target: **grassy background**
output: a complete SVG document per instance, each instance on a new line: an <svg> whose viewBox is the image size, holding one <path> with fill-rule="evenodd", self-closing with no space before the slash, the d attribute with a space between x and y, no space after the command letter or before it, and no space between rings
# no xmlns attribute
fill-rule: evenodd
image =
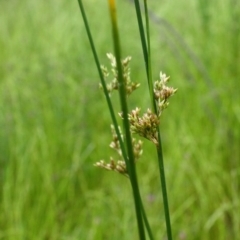
<svg viewBox="0 0 240 240"><path fill-rule="evenodd" d="M118 239L138 239L132 197L128 180L114 173L98 170L91 165L100 159L107 159L113 154L108 146L111 139L109 126L110 118L103 95L98 88L98 77L77 2L59 1L2 0L0 10L0 161L0 239L13 240L33 240ZM162 117L161 126L174 239L216 239L221 240L238 239L240 232L240 134L239 130L240 118L239 90L240 72L240 42L239 35L240 7L238 1L219 0L212 2L206 0L190 1L168 1L150 1L153 56L153 76L157 80L160 69L171 76L171 85L179 89L178 93L172 98L170 106ZM123 55L132 55L132 78L141 83L141 88L129 100L132 107L138 106L145 110L149 105L145 73L134 8L129 1L118 2ZM143 156L137 166L142 195L153 231L157 239L166 239L164 218L158 172L157 173L154 147L146 142ZM90 0L85 3L97 49L102 63L107 64L106 52L112 52L112 44L107 3ZM112 97L116 103L116 112L119 108L117 96Z"/></svg>

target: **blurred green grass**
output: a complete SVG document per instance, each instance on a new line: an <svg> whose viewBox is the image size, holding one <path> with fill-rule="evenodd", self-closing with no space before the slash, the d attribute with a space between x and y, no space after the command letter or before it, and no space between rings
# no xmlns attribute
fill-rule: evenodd
<svg viewBox="0 0 240 240"><path fill-rule="evenodd" d="M98 88L98 77L78 7L77 2L58 1L1 1L0 16L0 128L0 239L15 240L36 239L137 239L137 233L132 198L128 180L116 174L99 170L91 165L96 161L103 158L107 160L112 153L108 146L111 138L109 129L110 119L102 93ZM180 89L172 99L169 108L163 115L161 126L174 239L238 239L240 224L239 195L240 170L239 166L240 154L240 140L239 125L240 121L239 88L240 75L239 44L239 25L240 15L237 1L216 1L212 3L201 0L193 2L151 1L150 7L157 18L152 18L153 71L157 80L160 69L171 76L171 85ZM130 98L131 107L140 106L143 110L149 106L146 81L134 7L127 1L119 3L119 16L123 54L132 56L132 77L141 83L141 89ZM137 168L143 198L156 239L164 239L165 235L164 217L158 176L153 145L146 143L146 148ZM97 49L102 62L107 65L106 52L112 51L111 31L109 23L107 2L88 1L85 3ZM118 96L113 96L118 112Z"/></svg>

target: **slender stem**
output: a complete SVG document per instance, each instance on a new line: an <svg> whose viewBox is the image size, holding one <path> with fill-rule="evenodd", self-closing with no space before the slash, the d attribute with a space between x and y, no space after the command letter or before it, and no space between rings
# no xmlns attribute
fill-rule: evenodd
<svg viewBox="0 0 240 240"><path fill-rule="evenodd" d="M145 235L143 222L141 208L142 208L140 194L138 185L137 180L134 157L132 142L130 130L130 124L128 118L128 110L126 98L126 94L122 68L121 59L120 41L119 39L117 22L115 0L109 0L110 13L112 25L112 30L114 43L114 47L115 53L118 72L119 91L121 106L123 114L123 121L125 132L126 138L127 150L129 159L129 173L133 194L134 198L136 215L138 224L139 237L141 240L145 240Z"/></svg>
<svg viewBox="0 0 240 240"><path fill-rule="evenodd" d="M143 204L141 200L141 202L142 214L146 229L150 240L154 240L154 239L151 228L149 224L145 210Z"/></svg>
<svg viewBox="0 0 240 240"><path fill-rule="evenodd" d="M169 212L168 199L167 190L165 176L164 165L162 149L161 139L160 135L160 131L158 131L158 139L159 145L158 145L156 150L157 150L158 159L159 167L160 181L161 179L162 192L163 202L164 206L165 220L167 232L168 240L172 240L172 234L170 216Z"/></svg>
<svg viewBox="0 0 240 240"><path fill-rule="evenodd" d="M158 140L159 144L157 147L157 151L159 168L160 178L162 189L163 204L164 204L165 219L167 232L168 240L172 240L172 236L171 225L169 210L168 201L167 191L165 175L162 148L161 138L160 134L160 130L158 127ZM152 102L153 109L156 115L157 113L158 115L157 111L156 100L155 102L153 87L152 77L151 60L151 48L150 35L149 18L148 13L147 0L144 0L144 6L146 21L147 42L148 44L148 82L150 95Z"/></svg>
<svg viewBox="0 0 240 240"><path fill-rule="evenodd" d="M128 165L126 151L122 140L121 135L116 118L113 107L107 88L102 71L94 43L91 32L89 26L88 21L86 16L85 11L83 4L81 0L78 0L78 2L83 19L87 33L88 38L90 43L91 48L94 58L98 71L103 89L104 93L107 103L110 113L113 124L120 143L120 146L122 151L123 157L127 165Z"/></svg>
<svg viewBox="0 0 240 240"><path fill-rule="evenodd" d="M150 96L151 100L152 108L155 113L157 112L156 102L155 101L153 89L152 73L151 56L151 48L150 33L149 18L148 13L147 0L144 0L145 19L146 23L146 32L147 36L148 54L148 83Z"/></svg>
<svg viewBox="0 0 240 240"><path fill-rule="evenodd" d="M145 63L145 65L147 76L148 78L148 71L149 73L148 64L148 52L145 36L143 24L141 13L140 4L139 5L139 0L134 0L135 4L135 8L138 22L140 37L142 45L143 54Z"/></svg>

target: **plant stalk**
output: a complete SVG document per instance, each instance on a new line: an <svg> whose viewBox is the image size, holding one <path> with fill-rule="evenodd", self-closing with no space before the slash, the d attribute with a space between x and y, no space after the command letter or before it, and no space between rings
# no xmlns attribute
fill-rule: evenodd
<svg viewBox="0 0 240 240"><path fill-rule="evenodd" d="M134 199L136 216L138 225L139 237L141 240L145 240L145 234L142 216L141 207L142 209L140 194L137 179L133 149L130 128L130 124L128 118L128 111L126 95L125 86L123 75L121 60L121 54L120 43L117 24L115 0L109 0L110 15L111 17L112 29L114 48L118 73L119 93L121 105L123 116L123 123L125 131L127 150L128 154L128 158L129 164L128 163L129 170L128 168Z"/></svg>

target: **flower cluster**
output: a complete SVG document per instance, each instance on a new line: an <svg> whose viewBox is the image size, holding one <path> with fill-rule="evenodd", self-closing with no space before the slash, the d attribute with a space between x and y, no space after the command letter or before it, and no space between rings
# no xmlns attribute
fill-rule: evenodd
<svg viewBox="0 0 240 240"><path fill-rule="evenodd" d="M158 146L159 142L158 137L158 129L160 121L160 117L164 109L166 109L169 104L169 98L178 90L171 87L166 86L169 79L166 75L160 72L160 80L154 82L153 91L155 101L156 105L156 112L152 112L149 108L143 115L140 115L140 108L137 107L128 114L128 118L129 120L131 133L136 134L149 140ZM112 136L112 140L109 146L116 151L120 159L115 159L110 156L110 162L106 163L103 159L93 165L104 169L109 170L115 171L128 177L128 173L126 163L129 159L124 159L122 152L122 146L120 144L120 140L113 126L111 126ZM126 94L129 95L136 89L141 85L138 83L131 82L129 62L131 61L131 57L126 57L122 62L123 77L125 86ZM116 63L116 58L110 53L108 53L107 56L111 63L111 72L114 78L107 85L107 89L110 94L114 90L118 90L119 86L118 77L118 73ZM138 158L139 159L143 152L142 147L142 141L133 138L132 142L135 162ZM105 80L109 77L110 74L107 68L103 66L101 67ZM123 143L124 138L119 127L120 137ZM122 113L118 114L123 118Z"/></svg>
<svg viewBox="0 0 240 240"><path fill-rule="evenodd" d="M131 112L128 116L131 125L131 129L132 133L135 133L142 137L143 137L151 141L155 144L158 145L157 131L159 124L159 119L155 113L153 113L149 108L146 113L144 113L142 117L138 114L140 114L140 110L139 108L135 108L137 109L131 111Z"/></svg>
<svg viewBox="0 0 240 240"><path fill-rule="evenodd" d="M128 176L128 172L127 169L126 164L122 156L122 153L119 140L114 128L112 124L111 126L112 136L112 142L110 143L110 147L116 151L121 158L121 160L115 160L114 158L110 157L110 161L111 162L107 163L103 160L101 160L93 165L107 170L115 171L126 176ZM135 161L140 158L143 152L142 147L143 142L141 140L137 141L137 140L133 138L132 142L133 146L133 150L135 159ZM121 133L121 129L119 127L120 134L122 139L123 137Z"/></svg>
<svg viewBox="0 0 240 240"><path fill-rule="evenodd" d="M122 153L119 140L116 132L113 125L111 125L112 141L109 146L110 146L110 148L114 149L118 154L118 155L122 157ZM123 137L120 126L119 129L118 127L121 137L122 141L123 139Z"/></svg>
<svg viewBox="0 0 240 240"><path fill-rule="evenodd" d="M159 118L162 112L169 104L168 99L178 90L171 87L166 86L167 82L169 81L170 77L167 77L165 73L164 75L161 71L160 74L160 80L154 82L154 96L157 103L158 113Z"/></svg>
<svg viewBox="0 0 240 240"><path fill-rule="evenodd" d="M160 71L160 80L154 82L154 90L153 88L157 109L157 113L152 112L149 108L147 112L140 116L140 110L139 108L133 109L129 115L128 113L128 118L131 126L131 130L133 134L134 133L151 141L156 145L158 145L158 128L160 121L160 117L163 111L169 104L168 99L178 90L171 87L166 86L167 82L169 81L169 77L168 77ZM122 114L119 115L122 117Z"/></svg>
<svg viewBox="0 0 240 240"><path fill-rule="evenodd" d="M94 166L102 168L107 170L114 171L115 171L126 176L128 176L128 174L125 161L120 160L116 161L112 158L110 158L110 162L108 163L107 164L104 160L100 160L100 161L95 163Z"/></svg>
<svg viewBox="0 0 240 240"><path fill-rule="evenodd" d="M140 85L141 84L132 82L130 76L130 69L129 64L131 60L131 57L129 56L122 60L123 77L125 85L125 87L127 95L129 95L140 86ZM113 75L113 79L107 85L107 89L110 94L113 90L118 90L119 86L118 79L118 73L116 63L116 58L110 53L108 53L107 56L111 63L111 71ZM109 70L105 66L101 66L101 67L105 80L110 76Z"/></svg>

